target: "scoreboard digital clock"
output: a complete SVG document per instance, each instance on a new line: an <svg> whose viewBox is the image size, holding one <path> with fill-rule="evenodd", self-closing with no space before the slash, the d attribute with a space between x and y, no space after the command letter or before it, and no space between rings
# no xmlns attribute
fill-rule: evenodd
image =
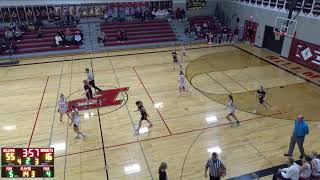
<svg viewBox="0 0 320 180"><path fill-rule="evenodd" d="M54 148L1 148L1 177L6 178L32 177L54 177Z"/></svg>

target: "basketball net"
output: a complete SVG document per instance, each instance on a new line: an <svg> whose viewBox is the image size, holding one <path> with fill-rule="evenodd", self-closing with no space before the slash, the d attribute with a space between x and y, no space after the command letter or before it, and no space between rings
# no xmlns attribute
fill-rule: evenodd
<svg viewBox="0 0 320 180"><path fill-rule="evenodd" d="M280 40L281 36L282 36L286 33L274 31L275 39L276 40Z"/></svg>

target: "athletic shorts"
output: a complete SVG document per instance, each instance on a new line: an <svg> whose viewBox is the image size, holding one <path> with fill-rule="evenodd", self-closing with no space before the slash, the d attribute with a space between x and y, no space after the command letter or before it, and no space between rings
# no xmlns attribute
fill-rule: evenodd
<svg viewBox="0 0 320 180"><path fill-rule="evenodd" d="M147 120L147 115L146 114L141 116L141 120Z"/></svg>

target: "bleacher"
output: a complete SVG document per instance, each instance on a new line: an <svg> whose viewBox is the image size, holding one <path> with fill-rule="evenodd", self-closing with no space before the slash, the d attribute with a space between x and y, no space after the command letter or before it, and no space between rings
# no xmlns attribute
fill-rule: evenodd
<svg viewBox="0 0 320 180"><path fill-rule="evenodd" d="M198 24L202 26L204 22L209 22L210 26L209 25L209 30L213 35L215 38L219 32L220 25L216 21L213 17L209 16L195 16L193 17L189 17L188 20L190 25L194 25ZM202 39L206 37L203 36L198 36L198 39ZM214 28L214 24L218 25Z"/></svg>
<svg viewBox="0 0 320 180"><path fill-rule="evenodd" d="M128 44L141 44L148 43L161 42L176 41L177 39L175 34L173 31L171 26L167 20L151 20L153 21L129 22L117 22L101 23L101 30L107 34L107 39L104 45L107 46L130 45ZM123 30L126 32L128 40L122 43L117 41L117 33L119 30Z"/></svg>
<svg viewBox="0 0 320 180"><path fill-rule="evenodd" d="M43 29L45 29L45 33L43 37L44 38L38 38L37 33L38 32L24 32L22 35L22 40L18 42L19 41L14 42L17 47L17 49L16 54L33 53L39 52L56 51L63 50L78 49L79 47L80 46L73 45L69 47L62 46L54 47L53 48L54 42L54 37L57 31L57 27L55 26L47 26ZM63 31L64 31L68 28L73 33L78 30L79 30L76 26L72 25L68 26L64 26L59 28ZM1 29L0 30L0 34L3 35L5 30L3 28ZM1 55L8 55L8 53L4 53Z"/></svg>

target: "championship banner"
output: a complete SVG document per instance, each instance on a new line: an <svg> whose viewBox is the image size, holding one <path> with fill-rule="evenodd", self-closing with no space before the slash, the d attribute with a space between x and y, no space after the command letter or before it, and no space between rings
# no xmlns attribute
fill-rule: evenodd
<svg viewBox="0 0 320 180"><path fill-rule="evenodd" d="M206 5L206 0L186 0L186 9L189 10L198 10L204 8Z"/></svg>
<svg viewBox="0 0 320 180"><path fill-rule="evenodd" d="M292 42L290 51L289 56L289 60L293 61L308 67L317 71L320 72L320 46L310 43L297 39L293 39Z"/></svg>

